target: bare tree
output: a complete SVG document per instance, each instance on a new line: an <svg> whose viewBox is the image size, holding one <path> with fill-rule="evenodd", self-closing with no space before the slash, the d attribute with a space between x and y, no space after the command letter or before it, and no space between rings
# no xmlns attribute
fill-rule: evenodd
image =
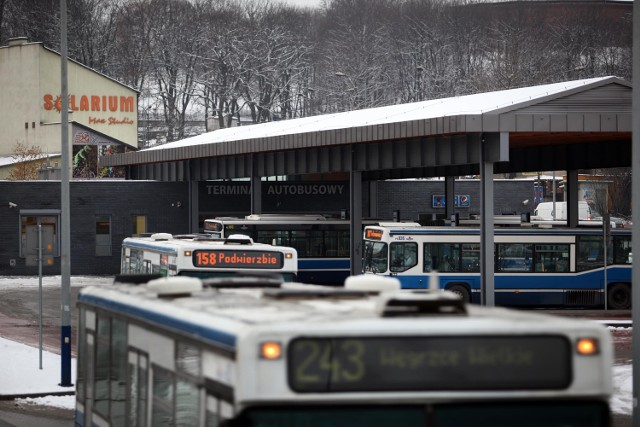
<svg viewBox="0 0 640 427"><path fill-rule="evenodd" d="M597 212L601 214L610 213L615 216L619 216L627 219L631 218L631 190L632 172L631 168L609 168L591 170L587 172L599 178L592 183L588 189L591 194L591 203Z"/></svg>
<svg viewBox="0 0 640 427"><path fill-rule="evenodd" d="M148 51L150 60L150 69L162 103L165 122L167 127L167 141L184 138L186 114L194 97L195 75L194 75L203 41L198 35L198 24L200 16L198 5L184 0L149 0L149 20L151 27L145 42L145 47Z"/></svg>
<svg viewBox="0 0 640 427"><path fill-rule="evenodd" d="M71 36L69 40L69 49L70 55L83 64L106 74L110 74L113 70L113 60L118 56L115 40L119 34L112 29L116 26L121 10L121 4L123 0L71 0L68 8L69 12L69 32Z"/></svg>
<svg viewBox="0 0 640 427"><path fill-rule="evenodd" d="M55 49L59 46L59 0L3 0L3 18L4 28L1 35L6 38L26 36L30 41L41 41L46 45Z"/></svg>
<svg viewBox="0 0 640 427"><path fill-rule="evenodd" d="M15 146L13 152L15 153L11 156L14 161L14 165L8 178L10 180L34 180L38 178L38 170L44 165L44 157L41 148L38 146L31 146L18 142Z"/></svg>

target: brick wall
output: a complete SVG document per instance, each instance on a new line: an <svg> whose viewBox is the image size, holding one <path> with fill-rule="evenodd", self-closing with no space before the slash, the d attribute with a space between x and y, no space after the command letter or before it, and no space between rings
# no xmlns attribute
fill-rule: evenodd
<svg viewBox="0 0 640 427"><path fill-rule="evenodd" d="M184 233L188 231L188 183L128 181L71 181L70 186L71 224L71 275L100 274L110 275L119 273L121 241L133 233L133 215L146 215L148 232ZM0 248L0 275L38 275L37 267L25 266L25 259L19 257L20 231L20 210L60 209L60 181L16 182L0 181L0 234L2 241ZM108 215L111 219L111 257L96 256L96 215ZM55 257L53 266L43 267L43 274L48 275L60 274L60 257ZM17 204L17 208L9 208L8 201ZM181 206L170 206L179 201ZM10 265L14 259L15 266Z"/></svg>
<svg viewBox="0 0 640 427"><path fill-rule="evenodd" d="M378 192L377 201L378 218L391 219L394 210L400 210L400 218L406 221L412 220L417 221L421 214L445 214L444 208L433 208L432 203L432 195L445 195L445 181L414 180L416 181L381 181L377 183ZM497 180L494 184L494 210L495 214L533 212L533 181ZM469 195L471 205L467 208L456 208L455 211L460 213L461 218L471 214L479 214L481 210L480 199L480 180L461 180L455 182L454 186L456 195ZM521 202L525 200L530 200L526 205Z"/></svg>

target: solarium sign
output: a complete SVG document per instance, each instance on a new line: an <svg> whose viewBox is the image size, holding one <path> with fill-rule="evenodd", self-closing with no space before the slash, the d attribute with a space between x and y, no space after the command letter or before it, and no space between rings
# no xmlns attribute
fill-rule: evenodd
<svg viewBox="0 0 640 427"><path fill-rule="evenodd" d="M89 114L86 124L91 125L124 126L131 126L135 123L129 114L137 115L135 97L131 96L103 95L82 95L70 94L68 102L69 109L74 112L85 112ZM43 99L43 108L47 111L57 111L59 114L62 109L62 99L60 95L44 94Z"/></svg>

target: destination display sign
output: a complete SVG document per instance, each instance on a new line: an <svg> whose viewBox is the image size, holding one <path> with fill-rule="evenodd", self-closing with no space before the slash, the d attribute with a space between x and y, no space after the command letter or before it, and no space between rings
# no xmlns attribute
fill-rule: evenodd
<svg viewBox="0 0 640 427"><path fill-rule="evenodd" d="M197 250L193 251L192 259L194 267L205 268L247 268L270 269L279 269L283 267L284 258L282 252L270 251L225 250L211 249L205 250Z"/></svg>
<svg viewBox="0 0 640 427"><path fill-rule="evenodd" d="M571 346L568 340L561 336L482 336L335 338L299 338L292 341L288 349L288 379L291 389L298 392L413 391L445 390L466 391L499 390L558 390L567 388L572 382Z"/></svg>
<svg viewBox="0 0 640 427"><path fill-rule="evenodd" d="M381 240L383 236L383 231L380 230L367 228L365 231L365 238L372 240Z"/></svg>

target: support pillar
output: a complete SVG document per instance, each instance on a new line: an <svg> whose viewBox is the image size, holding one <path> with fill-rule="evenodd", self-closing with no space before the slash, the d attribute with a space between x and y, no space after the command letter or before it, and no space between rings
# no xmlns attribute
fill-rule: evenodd
<svg viewBox="0 0 640 427"><path fill-rule="evenodd" d="M251 205L251 214L262 214L262 182L261 177L258 173L257 168L257 164L255 156L251 156L251 176L250 183Z"/></svg>
<svg viewBox="0 0 640 427"><path fill-rule="evenodd" d="M569 227L577 227L579 220L578 195L578 170L567 170L567 180L565 185L567 197L566 201L567 209L567 223Z"/></svg>
<svg viewBox="0 0 640 427"><path fill-rule="evenodd" d="M451 218L455 211L455 177L447 176L445 179L445 213L447 221Z"/></svg>
<svg viewBox="0 0 640 427"><path fill-rule="evenodd" d="M362 242L363 238L362 221L362 171L355 171L355 154L352 150L351 156L350 185L350 255L351 259L350 266L351 270L350 275L357 275L362 273Z"/></svg>

